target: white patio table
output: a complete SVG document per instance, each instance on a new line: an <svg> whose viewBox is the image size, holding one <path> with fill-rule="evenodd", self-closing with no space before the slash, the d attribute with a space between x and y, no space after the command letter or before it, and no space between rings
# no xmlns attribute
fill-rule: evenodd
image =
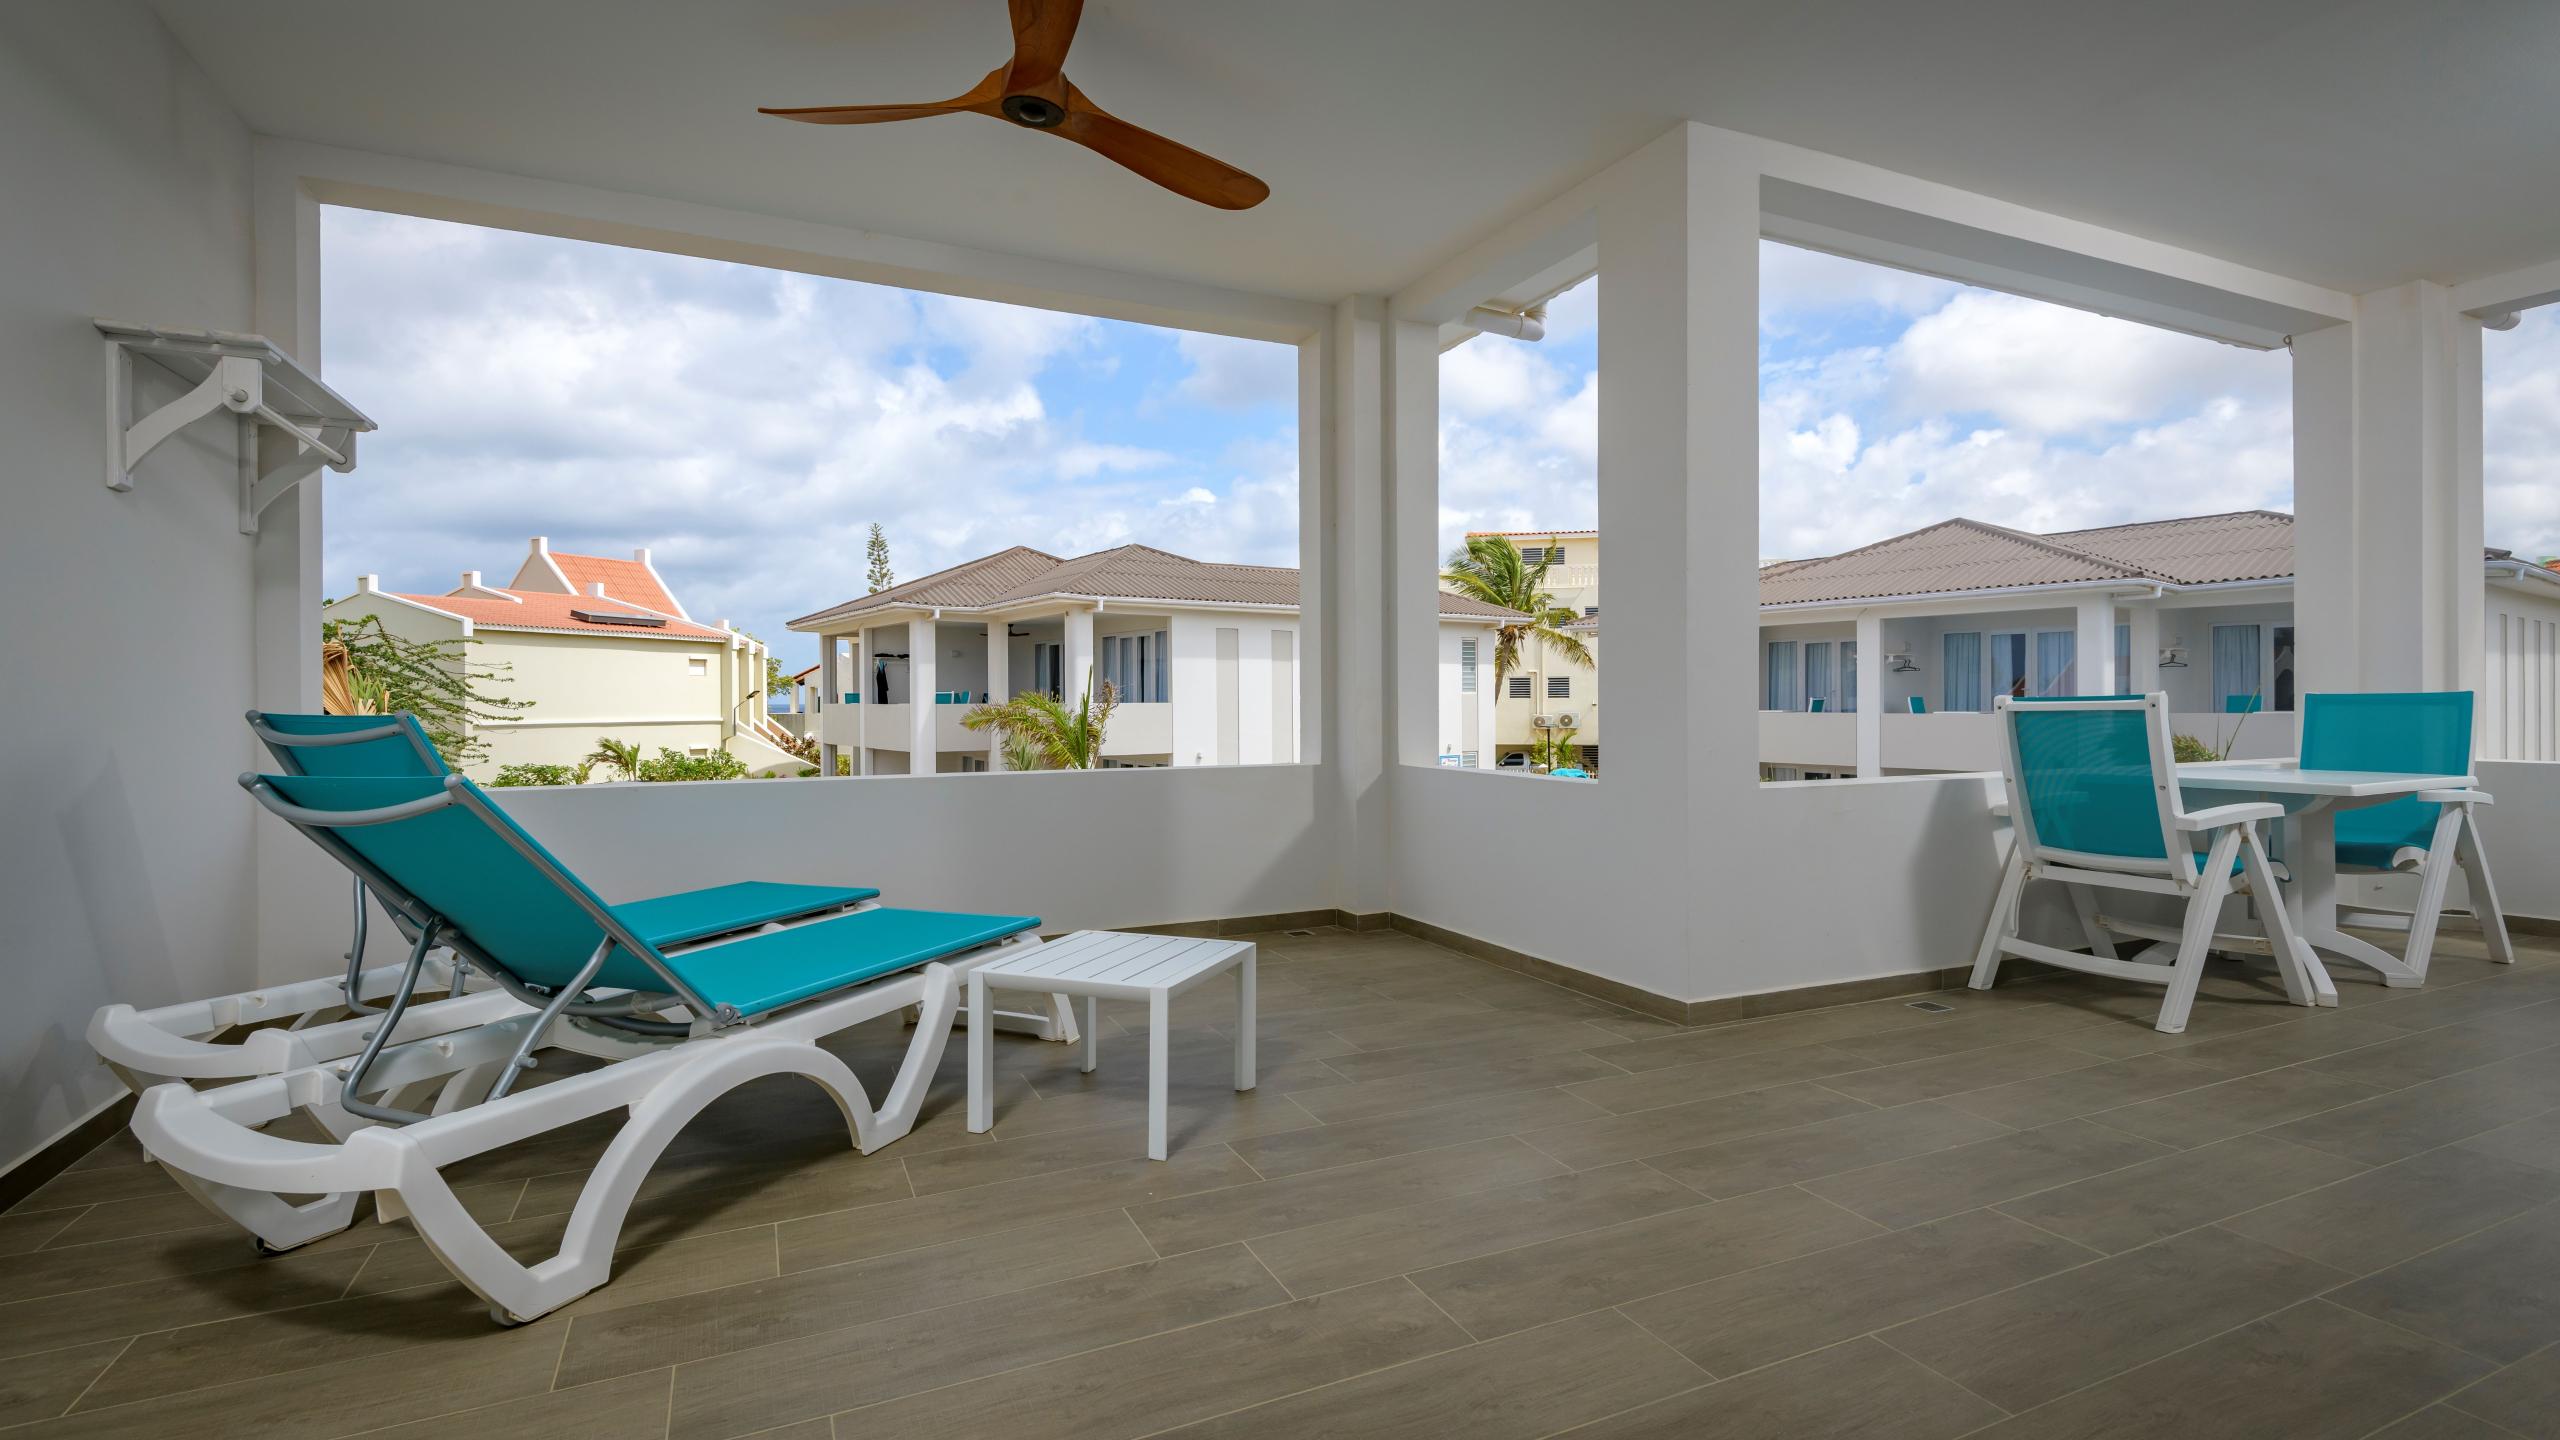
<svg viewBox="0 0 2560 1440"><path fill-rule="evenodd" d="M2368 771L2304 770L2290 760L2255 762L2210 762L2180 765L2176 771L2182 791L2220 791L2231 804L2253 796L2284 805L2282 861L2289 875L2284 895L2299 943L2308 951L2329 954L2378 971L2390 987L2421 985L2424 977L2397 957L2340 929L2335 842L2335 812L2425 791L2476 788L2475 776ZM2337 1004L2334 984L2314 952L2303 955L2321 1005Z"/></svg>
<svg viewBox="0 0 2560 1440"><path fill-rule="evenodd" d="M1168 1158L1169 1004L1175 996L1226 970L1237 974L1238 1008L1234 1044L1234 1088L1241 1093L1256 1085L1256 944L1247 941L1081 930L1027 952L1019 960L987 962L969 976L968 1130L981 1134L993 1125L993 1063L988 994L992 988L1017 989L1084 998L1082 1071L1089 1073L1097 1068L1100 1033L1098 999L1146 1000L1150 1006L1148 1156L1159 1161Z"/></svg>

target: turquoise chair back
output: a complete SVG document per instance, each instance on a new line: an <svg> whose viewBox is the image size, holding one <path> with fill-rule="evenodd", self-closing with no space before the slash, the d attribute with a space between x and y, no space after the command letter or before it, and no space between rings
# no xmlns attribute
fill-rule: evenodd
<svg viewBox="0 0 2560 1440"><path fill-rule="evenodd" d="M1927 703L1924 697L1914 695L1907 698L1908 713L1917 715L1929 713Z"/></svg>
<svg viewBox="0 0 2560 1440"><path fill-rule="evenodd" d="M321 714L282 714L250 711L246 720L280 767L295 775L388 776L440 776L451 773L413 715L404 712L390 715L341 716Z"/></svg>
<svg viewBox="0 0 2560 1440"><path fill-rule="evenodd" d="M578 878L495 806L465 777L247 776L313 817L295 823L327 831L323 846L343 847L361 861L369 883L388 882L445 923L468 953L476 952L529 984L554 987L571 983L606 935L598 915L608 908ZM629 949L618 948L590 984L663 993L670 982ZM351 823L365 812L439 798L453 801L405 818L372 823ZM327 815L348 815L350 823L331 827Z"/></svg>
<svg viewBox="0 0 2560 1440"><path fill-rule="evenodd" d="M1997 706L2010 730L2011 790L2037 848L2119 858L2168 862L2170 853L2160 811L2159 742L2153 737L2155 710L2137 697L2038 697L2025 703L2005 696Z"/></svg>
<svg viewBox="0 0 2560 1440"><path fill-rule="evenodd" d="M2231 714L2249 714L2256 713L2262 708L2260 696L2253 694L2234 694L2225 696L2224 713Z"/></svg>
<svg viewBox="0 0 2560 1440"><path fill-rule="evenodd" d="M1826 697L1809 697L1807 704L1807 713L1823 713L1826 709Z"/></svg>
<svg viewBox="0 0 2560 1440"><path fill-rule="evenodd" d="M2300 763L2303 768L2459 775L2471 773L2474 695L2468 691L2311 695L2304 696ZM2374 805L2337 810L2336 837L2342 859L2352 850L2371 852L2412 846L2423 849L2430 843L2440 807L2407 795Z"/></svg>

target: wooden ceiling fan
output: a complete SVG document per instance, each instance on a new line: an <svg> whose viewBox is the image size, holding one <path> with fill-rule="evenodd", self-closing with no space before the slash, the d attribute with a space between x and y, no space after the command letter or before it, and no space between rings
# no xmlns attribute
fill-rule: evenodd
<svg viewBox="0 0 2560 1440"><path fill-rule="evenodd" d="M1062 67L1079 22L1084 0L1008 0L1015 54L962 96L931 103L790 108L760 107L762 113L813 124L868 124L966 112L982 114L1074 141L1157 184L1201 203L1229 210L1248 209L1268 197L1268 185L1252 175L1119 118L1098 107L1066 78Z"/></svg>

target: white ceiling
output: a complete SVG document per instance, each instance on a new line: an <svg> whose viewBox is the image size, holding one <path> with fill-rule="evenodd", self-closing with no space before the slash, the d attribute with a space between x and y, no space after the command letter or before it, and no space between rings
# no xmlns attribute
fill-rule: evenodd
<svg viewBox="0 0 2560 1440"><path fill-rule="evenodd" d="M2498 272L2560 256L2560 5L2546 0L1940 0L1091 0L1068 72L1101 105L1263 176L1274 195L1257 210L1229 215L1180 200L1071 145L966 114L862 129L801 126L756 115L755 106L927 100L961 92L1009 52L1003 0L382 0L157 0L165 20L259 132L1315 300L1396 289L1451 252L1686 117L1805 145L2346 290Z"/></svg>

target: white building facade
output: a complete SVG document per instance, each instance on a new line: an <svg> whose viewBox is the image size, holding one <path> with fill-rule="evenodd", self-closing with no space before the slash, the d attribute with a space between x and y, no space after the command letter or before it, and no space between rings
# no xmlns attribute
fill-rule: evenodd
<svg viewBox="0 0 2560 1440"><path fill-rule="evenodd" d="M2166 692L2177 731L2235 759L2295 754L2299 699L2292 516L2251 511L2037 536L1959 518L1836 556L1763 566L1758 698L1763 779L1789 780L2000 769L1999 740L1990 712L1996 697ZM2476 751L2483 759L2560 760L2560 571L2498 550L2483 553L2483 682L2475 699Z"/></svg>
<svg viewBox="0 0 2560 1440"><path fill-rule="evenodd" d="M1292 764L1305 756L1298 570L1211 563L1131 544L1069 560L1018 546L793 621L790 628L820 638L814 722L822 774L964 773L1007 768L1002 737L992 729L971 731L963 719L978 706L1038 690L1073 704L1107 685L1116 699L1101 751L1102 768ZM1450 596L1438 636L1444 764L1490 766L1493 726L1492 635L1513 612Z"/></svg>

